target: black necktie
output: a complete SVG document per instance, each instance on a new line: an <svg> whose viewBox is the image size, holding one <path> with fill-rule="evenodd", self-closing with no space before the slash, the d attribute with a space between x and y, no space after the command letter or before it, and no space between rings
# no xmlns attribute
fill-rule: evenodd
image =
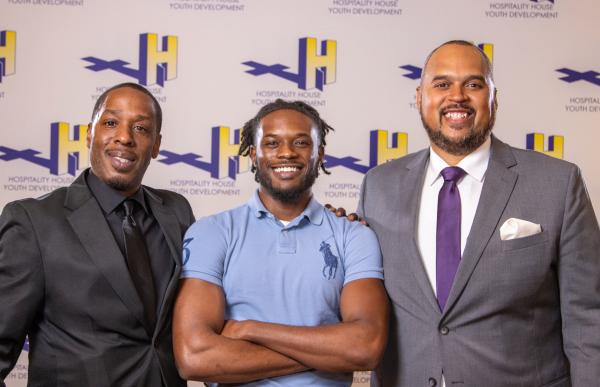
<svg viewBox="0 0 600 387"><path fill-rule="evenodd" d="M131 277L142 302L144 311L144 315L149 328L149 333L154 330L156 315L156 306L155 291L149 257L146 245L139 228L134 220L133 215L135 208L135 201L126 198L123 204L125 215L123 219L122 224L125 246L127 263Z"/></svg>

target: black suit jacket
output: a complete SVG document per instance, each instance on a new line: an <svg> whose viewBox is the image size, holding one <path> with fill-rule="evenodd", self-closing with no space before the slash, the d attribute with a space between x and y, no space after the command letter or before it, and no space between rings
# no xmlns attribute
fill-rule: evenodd
<svg viewBox="0 0 600 387"><path fill-rule="evenodd" d="M0 381L5 378L16 362L27 334L30 341L28 386L120 386L159 387L162 380L166 386L184 386L185 382L179 378L173 358L171 331L171 314L181 268L182 237L185 231L194 219L189 203L180 194L144 187L148 203L165 236L171 255L165 258L175 261L175 268L170 277L166 292L162 298L156 327L151 337L144 328L142 305L131 279L123 256L96 200L92 195L82 174L68 187L59 189L41 198L20 200L6 205L0 218Z"/></svg>

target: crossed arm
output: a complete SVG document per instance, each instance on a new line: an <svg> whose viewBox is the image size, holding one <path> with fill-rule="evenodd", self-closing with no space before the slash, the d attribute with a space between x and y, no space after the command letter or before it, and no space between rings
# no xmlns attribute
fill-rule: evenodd
<svg viewBox="0 0 600 387"><path fill-rule="evenodd" d="M224 321L225 303L222 287L197 279L183 279L181 283L178 298L175 306L173 324L173 336L176 362L181 376L186 379L225 383L238 383L295 373L309 369L340 372L344 371L369 370L376 366L386 346L388 311L387 298L381 281L376 279L363 279L350 282L343 288L340 302L341 322L317 327L301 327L267 323L252 320L240 321Z"/></svg>

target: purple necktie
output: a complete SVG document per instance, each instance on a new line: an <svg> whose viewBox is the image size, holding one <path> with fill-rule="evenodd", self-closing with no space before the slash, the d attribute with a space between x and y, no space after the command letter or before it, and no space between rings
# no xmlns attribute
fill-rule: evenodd
<svg viewBox="0 0 600 387"><path fill-rule="evenodd" d="M465 171L458 167L446 167L441 172L444 182L438 196L437 224L436 243L436 281L437 297L440 308L443 312L461 257L461 204L459 191L457 185L458 180L465 175Z"/></svg>

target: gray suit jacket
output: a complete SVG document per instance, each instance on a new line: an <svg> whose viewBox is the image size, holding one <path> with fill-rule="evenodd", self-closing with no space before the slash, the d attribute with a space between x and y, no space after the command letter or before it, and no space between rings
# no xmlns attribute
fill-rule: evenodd
<svg viewBox="0 0 600 387"><path fill-rule="evenodd" d="M142 305L129 274L124 258L98 204L81 174L70 187L59 189L39 199L27 199L7 204L0 218L0 385L17 360L27 333L30 340L28 385L54 387L77 386L120 386L135 387L182 386L186 383L180 379L174 364L171 335L171 314L180 271L183 234L194 218L189 204L182 196L172 192L144 187L148 203L167 240L171 254L163 258L175 261L175 271L166 274L170 279L161 303L155 331L150 336L144 327Z"/></svg>
<svg viewBox="0 0 600 387"><path fill-rule="evenodd" d="M423 265L416 241L419 202L429 151L424 150L374 168L365 176L358 210L377 234L383 254L385 283L392 307L389 343L382 362L371 380L385 386L414 387L440 385L442 370L448 387L517 386L527 387L544 386L600 386L600 231L579 170L575 165L534 152L515 149L492 137L491 157L471 231L444 312L440 311ZM518 239L501 241L499 228L509 218L518 218L540 224L543 231L539 234Z"/></svg>

